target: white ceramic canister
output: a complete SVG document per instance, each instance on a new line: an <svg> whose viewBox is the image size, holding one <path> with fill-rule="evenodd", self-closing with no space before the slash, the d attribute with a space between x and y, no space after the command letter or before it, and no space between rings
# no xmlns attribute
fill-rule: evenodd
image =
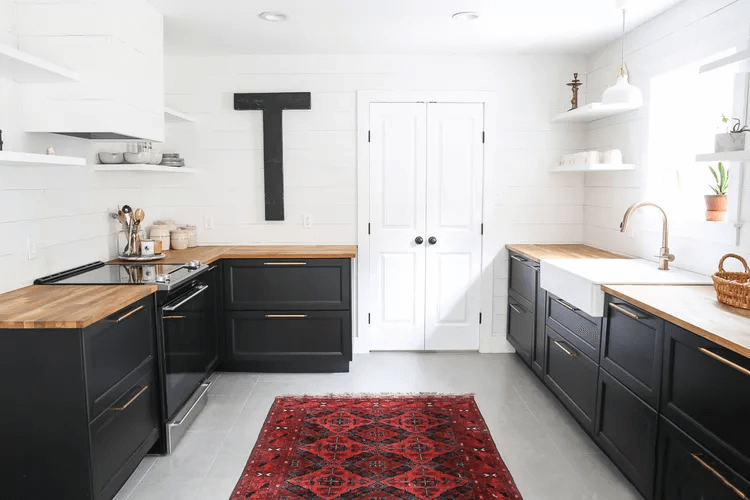
<svg viewBox="0 0 750 500"><path fill-rule="evenodd" d="M603 155L604 163L609 164L622 164L623 160L622 151L615 149L613 150L609 150L605 151Z"/></svg>
<svg viewBox="0 0 750 500"><path fill-rule="evenodd" d="M197 239L197 226L184 226L179 229L187 231L189 235L189 240L188 247L191 248L198 246Z"/></svg>
<svg viewBox="0 0 750 500"><path fill-rule="evenodd" d="M171 248L174 250L183 250L189 248L189 243L190 235L188 231L179 229L177 230L171 231Z"/></svg>
<svg viewBox="0 0 750 500"><path fill-rule="evenodd" d="M170 231L169 226L165 225L154 225L151 229L150 234L150 238L156 241L161 241L162 245L162 250L170 250Z"/></svg>

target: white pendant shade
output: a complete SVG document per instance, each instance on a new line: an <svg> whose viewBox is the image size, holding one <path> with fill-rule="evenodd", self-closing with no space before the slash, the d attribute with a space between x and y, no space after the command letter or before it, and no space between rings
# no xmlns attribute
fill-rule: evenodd
<svg viewBox="0 0 750 500"><path fill-rule="evenodd" d="M617 82L614 86L610 87L603 93L602 100L602 105L629 105L635 107L639 107L643 105L643 99L641 90L629 83L627 75L618 76Z"/></svg>

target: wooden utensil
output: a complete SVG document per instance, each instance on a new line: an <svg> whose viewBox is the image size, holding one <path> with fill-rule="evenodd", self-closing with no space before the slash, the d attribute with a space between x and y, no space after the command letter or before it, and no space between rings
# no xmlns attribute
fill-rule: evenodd
<svg viewBox="0 0 750 500"><path fill-rule="evenodd" d="M134 223L133 221L134 228L133 230L134 234L135 253L140 253L141 243L140 230L140 226L142 222L145 218L145 212L141 208L137 208L134 214Z"/></svg>

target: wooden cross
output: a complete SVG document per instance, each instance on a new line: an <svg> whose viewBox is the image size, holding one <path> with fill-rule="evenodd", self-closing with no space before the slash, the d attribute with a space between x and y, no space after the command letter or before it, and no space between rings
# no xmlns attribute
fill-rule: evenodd
<svg viewBox="0 0 750 500"><path fill-rule="evenodd" d="M282 110L311 110L311 92L298 92L296 93L234 93L234 110L263 110L264 162L265 210L265 221L284 221L283 155Z"/></svg>

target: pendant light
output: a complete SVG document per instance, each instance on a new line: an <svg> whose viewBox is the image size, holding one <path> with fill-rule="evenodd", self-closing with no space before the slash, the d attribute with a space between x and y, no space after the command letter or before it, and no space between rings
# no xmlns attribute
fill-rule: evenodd
<svg viewBox="0 0 750 500"><path fill-rule="evenodd" d="M624 59L625 20L626 12L623 8L623 22L621 46L621 59L620 74L615 85L605 90L602 99L602 104L607 105L622 105L636 108L643 106L643 98L640 89L632 85L628 81L628 76L625 68Z"/></svg>

